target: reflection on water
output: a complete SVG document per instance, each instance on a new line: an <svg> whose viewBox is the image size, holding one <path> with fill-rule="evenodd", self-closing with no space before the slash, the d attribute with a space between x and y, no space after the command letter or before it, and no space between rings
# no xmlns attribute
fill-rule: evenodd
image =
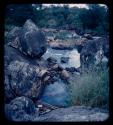
<svg viewBox="0 0 113 125"><path fill-rule="evenodd" d="M68 98L68 94L66 86L66 84L64 83L60 80L58 81L53 84L51 84L47 85L41 98L41 100L47 103L57 106L68 106L68 102L67 104Z"/></svg>

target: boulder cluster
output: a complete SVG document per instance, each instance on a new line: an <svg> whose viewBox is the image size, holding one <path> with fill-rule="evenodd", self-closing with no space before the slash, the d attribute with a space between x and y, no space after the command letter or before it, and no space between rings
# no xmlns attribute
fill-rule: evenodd
<svg viewBox="0 0 113 125"><path fill-rule="evenodd" d="M42 55L46 52L47 48L46 39L44 34L31 20L27 20L23 26L24 27L16 27L9 32L6 37L8 44L6 44L4 48L5 48L4 61L5 62L4 66L5 78L4 82L5 92L5 113L7 118L11 120L15 120L20 118L20 116L24 118L25 119L29 119L29 115L30 115L35 112L35 105L34 101L39 99L42 93L42 91L47 84L53 83L57 80L59 79L63 79L65 80L69 78L69 76L68 72L58 65L56 60L55 59L50 57L46 60L43 59ZM25 114L24 117L19 114Z"/></svg>
<svg viewBox="0 0 113 125"><path fill-rule="evenodd" d="M31 20L27 20L23 26L21 27L17 27L13 28L10 32L7 33L6 38L7 43L9 43L4 46L5 51L4 56L4 69L5 77L4 82L5 94L4 98L5 102L5 113L6 117L10 120L17 121L33 121L38 120L42 117L37 117L39 114L39 109L37 104L35 103L39 100L46 85L51 84L53 84L60 79L66 82L71 77L70 74L77 72L81 73L85 68L88 70L93 66L91 65L97 65L101 63L103 64L104 63L108 64L109 58L109 38L101 38L103 37L94 38L89 34L84 34L84 36L79 37L75 38L79 41L79 44L76 44L76 47L80 53L80 61L81 65L78 69L74 67L66 67L65 69L58 64L56 59L52 57L47 58L46 60L42 57L46 51L47 49L47 40L43 31L38 28ZM66 49L72 50L74 46L67 44L51 42L49 40L49 42L51 48L63 50ZM64 64L68 63L69 59L69 57L61 57L61 63ZM63 115L62 116L58 115L56 116L55 114L54 119L58 117L57 121L62 119ZM49 113L51 114L49 120L53 117L53 113ZM68 113L67 108L66 113L64 109L61 110L64 110L64 115ZM58 108L58 112L55 111L57 115L60 112ZM65 115L64 119L68 120L67 116ZM49 117L47 116L45 115L45 118ZM33 117L36 115L37 118ZM73 115L74 119L75 115ZM71 113L73 112L72 110Z"/></svg>

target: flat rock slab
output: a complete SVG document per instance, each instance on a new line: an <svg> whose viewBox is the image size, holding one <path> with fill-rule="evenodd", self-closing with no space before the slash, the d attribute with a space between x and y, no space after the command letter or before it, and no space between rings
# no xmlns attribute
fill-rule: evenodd
<svg viewBox="0 0 113 125"><path fill-rule="evenodd" d="M52 111L48 113L35 118L34 121L47 121L51 122L64 121L64 122L67 121L79 122L88 121L104 121L108 119L109 115L109 113L101 110L97 108L93 108L81 106L71 106L73 107L65 108L60 108L53 110Z"/></svg>

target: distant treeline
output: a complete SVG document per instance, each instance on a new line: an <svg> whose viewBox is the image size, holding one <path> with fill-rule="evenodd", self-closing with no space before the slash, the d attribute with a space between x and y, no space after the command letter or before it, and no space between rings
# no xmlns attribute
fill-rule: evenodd
<svg viewBox="0 0 113 125"><path fill-rule="evenodd" d="M96 34L103 35L108 34L109 30L109 8L106 6L101 6L98 4L87 4L87 5L89 9L84 8L72 7L74 8L69 8L68 4L61 7L62 6L56 6L46 7L44 8L43 4L11 4L7 6L6 6L5 25L6 30L9 30L12 25L15 26L22 26L26 20L27 19L31 19L41 28L47 28L64 29L68 29L87 32Z"/></svg>

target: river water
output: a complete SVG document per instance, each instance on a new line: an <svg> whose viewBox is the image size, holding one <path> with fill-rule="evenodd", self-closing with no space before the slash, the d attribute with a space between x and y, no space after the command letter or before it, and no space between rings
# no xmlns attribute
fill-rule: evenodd
<svg viewBox="0 0 113 125"><path fill-rule="evenodd" d="M63 68L68 67L73 67L77 68L80 67L80 53L78 53L77 49L69 50L57 50L50 48L49 47L44 55L43 54L44 59L47 59L49 57L55 57L53 58L57 59L57 63L61 65ZM69 57L69 59L68 63L61 63L60 58L62 57Z"/></svg>
<svg viewBox="0 0 113 125"><path fill-rule="evenodd" d="M47 103L57 106L62 107L69 106L69 103L68 102L70 98L69 99L68 89L67 91L67 86L60 78L58 81L53 84L50 84L46 86L40 100L41 100ZM43 55L44 59L47 59L49 57L55 57L53 58L57 59L57 63L61 65L61 66L65 68L66 67L73 67L78 68L80 65L80 55L76 49L70 50L57 50L49 48L48 48L45 54ZM69 59L68 63L64 63L66 64L60 62L60 58L62 57L69 57Z"/></svg>

